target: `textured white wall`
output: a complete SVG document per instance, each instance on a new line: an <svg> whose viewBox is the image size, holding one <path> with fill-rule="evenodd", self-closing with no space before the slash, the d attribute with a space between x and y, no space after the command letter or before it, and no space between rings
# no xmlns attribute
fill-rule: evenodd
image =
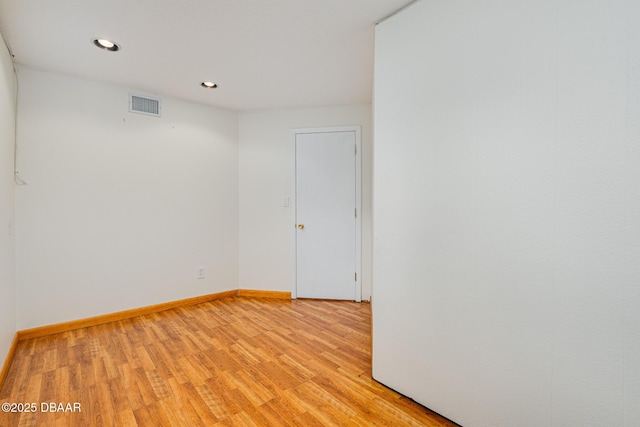
<svg viewBox="0 0 640 427"><path fill-rule="evenodd" d="M15 102L15 79L11 59L0 34L0 366L2 366L16 331L16 303L15 270L14 218L15 195L13 178Z"/></svg>
<svg viewBox="0 0 640 427"><path fill-rule="evenodd" d="M640 2L628 0L597 0L586 2L563 0L518 1L424 0L376 27L374 228L373 377L465 426L640 426L640 48Z"/></svg>
<svg viewBox="0 0 640 427"><path fill-rule="evenodd" d="M291 129L295 128L358 125L362 125L362 204L363 208L362 225L362 271L363 299L368 300L371 292L371 263L372 258L371 227L371 184L372 146L371 105L366 105L278 110L265 110L240 113L239 149L240 153L240 173L239 177L240 197L240 288L247 289L292 291L291 267L292 255L291 245L294 217L292 178L293 158ZM287 208L283 206L284 197L290 197L292 204Z"/></svg>
<svg viewBox="0 0 640 427"><path fill-rule="evenodd" d="M162 118L128 113L128 92L126 88L20 67L20 80L18 136L22 152L21 173L31 183L16 192L16 234L18 329L27 328L238 288L238 176L237 113L163 96ZM196 280L196 267L206 267L206 279Z"/></svg>

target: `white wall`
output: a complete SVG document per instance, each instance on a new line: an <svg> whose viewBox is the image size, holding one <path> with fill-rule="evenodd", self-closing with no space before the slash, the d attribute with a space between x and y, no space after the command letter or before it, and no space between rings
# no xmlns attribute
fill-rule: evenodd
<svg viewBox="0 0 640 427"><path fill-rule="evenodd" d="M640 48L640 2L627 0L595 0L588 2L565 0L516 1L424 0L376 27L374 230L373 373L378 380L465 426L640 426Z"/></svg>
<svg viewBox="0 0 640 427"><path fill-rule="evenodd" d="M372 258L371 223L371 174L372 154L371 105L366 105L279 110L265 110L240 113L239 149L240 161L239 187L240 191L240 257L240 288L245 289L292 291L291 263L293 254L291 245L294 220L293 203L288 208L283 206L284 197L290 197L293 202L292 174L293 170L293 152L291 130L295 128L362 125L362 204L363 208L362 225L363 252L362 273L363 300L369 300L371 291L371 262Z"/></svg>
<svg viewBox="0 0 640 427"><path fill-rule="evenodd" d="M22 329L238 288L238 178L237 113L163 96L162 118L128 113L128 89L121 87L20 67L20 80L18 136L22 152L21 173L30 185L18 188L16 195L17 327ZM196 267L206 267L206 279L196 280Z"/></svg>
<svg viewBox="0 0 640 427"><path fill-rule="evenodd" d="M14 217L15 196L13 175L14 169L14 134L15 112L15 80L11 58L5 46L0 33L0 367L3 364L16 331L16 305L15 272Z"/></svg>

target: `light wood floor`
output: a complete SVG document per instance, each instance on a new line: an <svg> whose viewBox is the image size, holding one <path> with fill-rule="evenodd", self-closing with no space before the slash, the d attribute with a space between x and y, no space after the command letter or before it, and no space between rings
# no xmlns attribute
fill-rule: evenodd
<svg viewBox="0 0 640 427"><path fill-rule="evenodd" d="M379 425L406 426L410 425L451 426L455 425L371 379L370 348L370 308L368 304L302 300L293 301L246 298L230 298L20 342L12 365L0 395L0 402L37 403L36 413L0 413L0 426L250 426ZM42 412L41 402L80 403L82 412Z"/></svg>

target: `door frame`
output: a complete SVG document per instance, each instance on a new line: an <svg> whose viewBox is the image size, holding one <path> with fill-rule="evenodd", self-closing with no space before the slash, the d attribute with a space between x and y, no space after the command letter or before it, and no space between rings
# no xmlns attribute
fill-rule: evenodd
<svg viewBox="0 0 640 427"><path fill-rule="evenodd" d="M356 149L355 157L356 207L357 211L356 220L356 250L355 259L356 273L354 301L361 302L362 298L362 205L361 159L362 157L361 138L361 125L353 125L351 126L327 127L301 128L296 128L291 130L291 135L292 171L291 178L292 182L291 186L292 190L291 205L293 208L291 216L292 216L292 257L291 261L292 279L291 299L297 299L297 206L296 161L297 157L296 136L300 134L319 133L354 132Z"/></svg>

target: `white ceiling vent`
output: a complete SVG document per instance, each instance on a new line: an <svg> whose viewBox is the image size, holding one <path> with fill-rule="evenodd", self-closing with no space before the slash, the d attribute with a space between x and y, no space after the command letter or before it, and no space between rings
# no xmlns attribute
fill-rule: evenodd
<svg viewBox="0 0 640 427"><path fill-rule="evenodd" d="M160 99L129 93L129 112L144 114L159 117L161 108L160 103Z"/></svg>

